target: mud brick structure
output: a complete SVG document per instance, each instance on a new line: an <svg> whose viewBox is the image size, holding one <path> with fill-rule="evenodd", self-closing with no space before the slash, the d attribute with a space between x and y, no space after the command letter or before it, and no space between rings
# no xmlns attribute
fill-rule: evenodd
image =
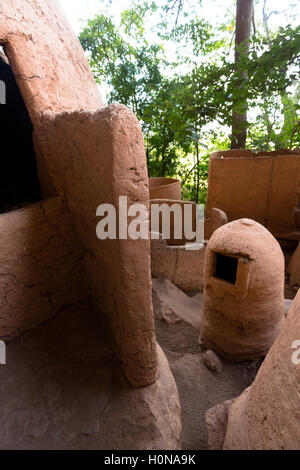
<svg viewBox="0 0 300 470"><path fill-rule="evenodd" d="M299 404L300 382L299 344L300 332L300 293L298 293L276 340L263 363L252 385L244 391L242 395L236 399L221 404L209 410L207 417L209 440L210 447L215 446L220 449L241 450L300 450L300 419ZM227 414L225 419L219 419Z"/></svg>
<svg viewBox="0 0 300 470"><path fill-rule="evenodd" d="M210 349L231 360L238 361L255 359L265 355L276 339L284 317L284 258L279 244L269 231L261 225L250 219L241 219L225 225L216 230L210 239L206 248L204 274L204 288L203 305L200 330L200 342Z"/></svg>
<svg viewBox="0 0 300 470"><path fill-rule="evenodd" d="M164 199L177 200L181 200L181 181L177 179L173 178L165 177L157 177L155 178L149 178L149 185L150 199Z"/></svg>
<svg viewBox="0 0 300 470"><path fill-rule="evenodd" d="M261 152L256 154L248 150L231 150L229 151L221 151L211 154L208 183L208 193L206 211L206 239L209 239L213 232L214 227L210 223L211 212L213 208L221 209L228 216L228 222L246 217L253 219L266 227L278 238L300 240L300 201L299 197L300 181L300 150L296 151L281 150L274 152Z"/></svg>
<svg viewBox="0 0 300 470"><path fill-rule="evenodd" d="M102 202L117 205L119 195L128 196L128 202L148 203L149 197L145 153L141 129L136 117L124 106L114 105L104 109L99 92L80 44L69 26L56 2L45 0L16 0L12 2L0 0L0 43L5 53L1 64L10 67L28 114L27 132L32 142L40 193L31 198L37 205L29 204L19 210L1 216L0 250L1 302L0 338L11 339L57 314L63 306L75 303L80 299L90 298L100 311L109 317L116 349L126 375L133 386L147 386L156 380L158 372L156 344L151 297L150 257L150 242L146 240L130 241L98 240L96 236L96 209ZM15 149L14 158L26 168L25 154L20 155L21 149ZM5 114L5 106L1 106L1 112ZM16 123L16 135L20 132Z"/></svg>

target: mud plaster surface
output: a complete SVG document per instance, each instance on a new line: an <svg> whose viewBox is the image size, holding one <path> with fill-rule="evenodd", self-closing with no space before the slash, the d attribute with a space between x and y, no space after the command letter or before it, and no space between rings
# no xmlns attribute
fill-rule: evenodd
<svg viewBox="0 0 300 470"><path fill-rule="evenodd" d="M122 371L120 362L114 354L107 324L101 315L89 304L84 303L68 308L34 332L24 334L7 345L7 365L0 365L0 449L51 450L72 449L76 450L103 449L125 450L144 449L179 449L181 432L180 411L176 387L165 357L158 346L159 370L159 378L156 383L148 387L136 389L130 387Z"/></svg>

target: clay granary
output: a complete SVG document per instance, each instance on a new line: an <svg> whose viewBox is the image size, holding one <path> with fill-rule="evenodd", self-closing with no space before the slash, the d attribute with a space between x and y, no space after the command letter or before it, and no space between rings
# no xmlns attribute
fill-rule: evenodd
<svg viewBox="0 0 300 470"><path fill-rule="evenodd" d="M237 361L258 359L266 354L277 336L283 321L284 313L284 257L279 244L267 229L251 219L241 219L224 225L214 232L207 245L205 259L203 304L200 331L200 342L206 345L207 349L212 349L228 359Z"/></svg>
<svg viewBox="0 0 300 470"><path fill-rule="evenodd" d="M207 221L206 226L206 238L210 238L213 232L210 221L212 210L216 208L223 211L231 221L246 217L253 219L268 228L277 238L299 240L299 183L300 161L300 150L291 151L287 150L255 153L249 150L230 150L211 154L208 184L208 192L206 210Z"/></svg>

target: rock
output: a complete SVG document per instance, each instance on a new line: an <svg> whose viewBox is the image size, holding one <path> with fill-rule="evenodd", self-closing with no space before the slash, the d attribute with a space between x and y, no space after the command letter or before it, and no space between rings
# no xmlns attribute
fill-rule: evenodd
<svg viewBox="0 0 300 470"><path fill-rule="evenodd" d="M202 295L198 294L193 297L188 296L171 282L166 279L157 278L152 280L153 294L153 303L154 313L156 318L165 322L169 325L171 325L182 321L193 327L199 333L201 311Z"/></svg>
<svg viewBox="0 0 300 470"><path fill-rule="evenodd" d="M205 350L207 349L204 343L200 337L198 337L198 341L197 341L198 343L198 347L199 345L200 350Z"/></svg>
<svg viewBox="0 0 300 470"><path fill-rule="evenodd" d="M214 351L210 350L208 350L205 354L203 360L208 369L214 372L221 373L223 369L222 363L221 361L215 353Z"/></svg>
<svg viewBox="0 0 300 470"><path fill-rule="evenodd" d="M206 423L208 436L208 450L222 450L225 438L228 420L228 412L229 408L234 401L234 399L231 399L219 404L214 407L209 409L205 414Z"/></svg>

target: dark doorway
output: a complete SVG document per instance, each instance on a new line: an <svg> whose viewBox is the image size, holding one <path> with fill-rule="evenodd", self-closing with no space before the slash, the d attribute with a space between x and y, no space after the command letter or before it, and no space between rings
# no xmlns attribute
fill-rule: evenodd
<svg viewBox="0 0 300 470"><path fill-rule="evenodd" d="M0 133L1 137L0 152L0 213L9 212L24 206L41 200L41 192L37 172L36 161L32 139L33 127L27 110L7 58L1 48L0 51L0 79L5 85L6 97L5 104L0 104Z"/></svg>
<svg viewBox="0 0 300 470"><path fill-rule="evenodd" d="M233 257L227 256L217 253L216 254L216 268L215 277L222 279L233 284L235 284L237 276L238 263L238 259Z"/></svg>

